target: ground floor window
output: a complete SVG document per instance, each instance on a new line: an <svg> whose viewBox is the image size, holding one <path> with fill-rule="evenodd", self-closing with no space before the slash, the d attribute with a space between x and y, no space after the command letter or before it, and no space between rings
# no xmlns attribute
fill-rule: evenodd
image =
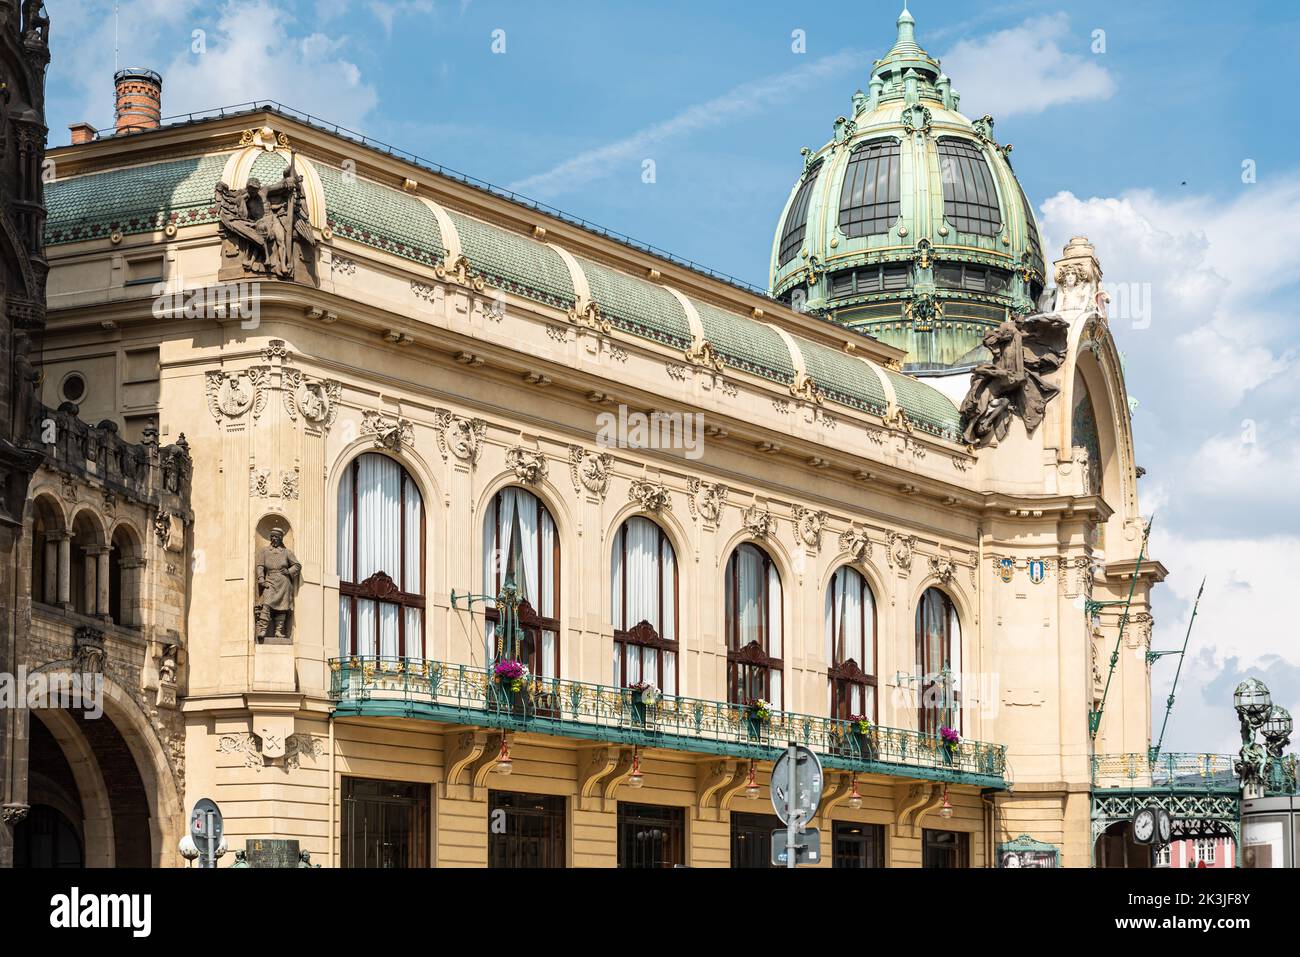
<svg viewBox="0 0 1300 957"><path fill-rule="evenodd" d="M565 868L566 800L562 797L494 791L489 796L488 825L489 868Z"/></svg>
<svg viewBox="0 0 1300 957"><path fill-rule="evenodd" d="M832 867L837 868L885 868L885 838L883 825L836 821L833 828L833 844Z"/></svg>
<svg viewBox="0 0 1300 957"><path fill-rule="evenodd" d="M685 811L681 808L619 803L618 808L618 867L623 868L667 868L685 864Z"/></svg>
<svg viewBox="0 0 1300 957"><path fill-rule="evenodd" d="M923 868L969 868L969 834L965 833L925 829L923 833Z"/></svg>
<svg viewBox="0 0 1300 957"><path fill-rule="evenodd" d="M772 831L783 826L777 817L765 815L733 813L731 817L731 867L736 868L768 868L773 866L771 862L772 848Z"/></svg>
<svg viewBox="0 0 1300 957"><path fill-rule="evenodd" d="M343 782L341 850L342 866L346 868L424 868L430 865L430 785L356 778L345 778Z"/></svg>

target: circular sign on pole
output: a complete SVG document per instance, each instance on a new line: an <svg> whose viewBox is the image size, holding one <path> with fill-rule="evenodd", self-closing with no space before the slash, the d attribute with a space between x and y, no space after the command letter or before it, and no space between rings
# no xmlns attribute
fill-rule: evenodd
<svg viewBox="0 0 1300 957"><path fill-rule="evenodd" d="M196 802L190 814L190 835L199 851L200 867L213 868L217 867L216 860L223 852L219 848L222 840L223 824L221 813L215 802L210 799L204 798Z"/></svg>
<svg viewBox="0 0 1300 957"><path fill-rule="evenodd" d="M786 751L775 763L772 771L770 791L772 803L776 814L783 823L788 824L790 810L798 811L800 823L806 823L814 817L822 799L823 789L823 770L820 760L814 752L802 745L795 745L795 780L794 793L789 795L789 764L790 752Z"/></svg>

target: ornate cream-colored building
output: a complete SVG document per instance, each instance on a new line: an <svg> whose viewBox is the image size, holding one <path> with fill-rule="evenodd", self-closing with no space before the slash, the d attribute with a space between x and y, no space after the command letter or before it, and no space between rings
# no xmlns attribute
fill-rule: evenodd
<svg viewBox="0 0 1300 957"><path fill-rule="evenodd" d="M117 794L85 721L33 711L29 766L43 769L12 801L58 807L63 846L89 864L123 862L119 801L148 817L149 861L175 865L187 807L203 796L220 804L231 848L292 839L325 866L747 866L765 861L772 827L767 775L786 741L806 742L824 761L821 866L993 866L999 847L1025 835L1075 867L1092 860L1091 765L1095 753L1147 751L1150 720L1148 591L1164 570L1146 556L1125 385L1092 245L1078 237L1047 267L1032 214L986 118L972 125L904 13L896 43L825 148L808 154L773 243L773 296L730 283L273 107L94 137L51 151L58 179L46 186L49 274L43 403L140 443L160 475L130 510L110 507L103 482L33 481L20 569L29 583L32 667L67 657L82 624L105 634L112 720L148 796L144 809ZM70 535L89 562L120 537L119 574L59 557ZM166 487L164 464L187 454L188 499ZM515 587L517 611L495 600Z"/></svg>

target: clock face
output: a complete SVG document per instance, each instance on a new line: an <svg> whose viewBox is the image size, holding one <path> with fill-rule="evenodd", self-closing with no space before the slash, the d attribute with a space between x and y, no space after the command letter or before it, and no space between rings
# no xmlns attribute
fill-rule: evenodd
<svg viewBox="0 0 1300 957"><path fill-rule="evenodd" d="M1149 843L1155 831L1156 823L1154 813L1149 809L1143 809L1136 814L1133 821L1134 837L1141 843Z"/></svg>
<svg viewBox="0 0 1300 957"><path fill-rule="evenodd" d="M1158 826L1159 836L1162 843L1168 843L1171 837L1172 823L1171 817L1166 810L1160 809L1158 816Z"/></svg>

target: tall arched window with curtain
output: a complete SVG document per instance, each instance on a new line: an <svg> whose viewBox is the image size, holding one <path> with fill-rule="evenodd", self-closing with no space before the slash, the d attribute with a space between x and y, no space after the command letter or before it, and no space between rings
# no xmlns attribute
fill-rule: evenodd
<svg viewBox="0 0 1300 957"><path fill-rule="evenodd" d="M961 731L961 702L958 681L961 670L961 630L956 608L950 597L938 588L929 588L922 596L916 611L916 661L920 698L918 710L919 729L936 735L944 724Z"/></svg>
<svg viewBox="0 0 1300 957"><path fill-rule="evenodd" d="M535 495L521 488L509 487L497 493L486 512L484 520L484 580L487 594L497 596L507 578L512 578L520 593L519 622L524 634L517 656L535 676L555 678L560 677L560 542L551 513ZM489 607L486 612L487 661L496 661L500 651L496 645L497 608Z"/></svg>
<svg viewBox="0 0 1300 957"><path fill-rule="evenodd" d="M378 453L364 453L346 466L338 489L338 570L340 581L340 652L345 656L377 656L387 659L424 657L424 553L425 516L422 497L413 479L397 461Z"/></svg>
<svg viewBox="0 0 1300 957"><path fill-rule="evenodd" d="M824 612L825 626L825 653L829 663L830 717L845 720L854 715L864 716L875 722L877 713L876 692L876 618L874 596L864 576L846 564L836 571L827 589Z"/></svg>
<svg viewBox="0 0 1300 957"><path fill-rule="evenodd" d="M730 702L743 704L757 700L765 700L780 708L782 699L783 597L779 573L767 552L752 544L746 543L737 547L728 560L725 576L726 629L728 653L728 697Z"/></svg>
<svg viewBox="0 0 1300 957"><path fill-rule="evenodd" d="M678 576L674 549L660 526L638 515L625 521L615 535L612 556L612 618L614 630L614 681L624 688L643 682L651 683L669 694L677 694L678 622Z"/></svg>

